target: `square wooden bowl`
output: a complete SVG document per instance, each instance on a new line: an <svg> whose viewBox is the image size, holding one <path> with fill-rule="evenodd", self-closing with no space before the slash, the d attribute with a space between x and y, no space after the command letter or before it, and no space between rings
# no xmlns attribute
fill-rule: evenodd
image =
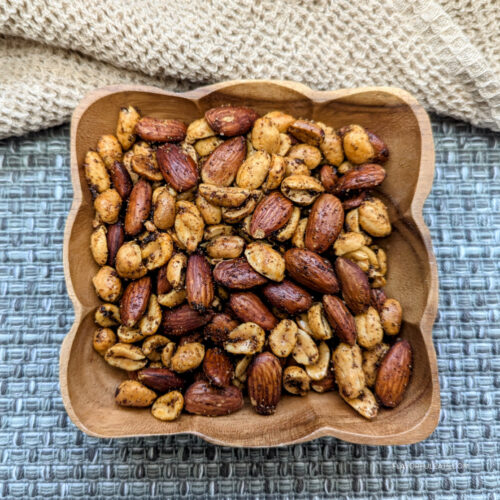
<svg viewBox="0 0 500 500"><path fill-rule="evenodd" d="M225 445L259 447L297 443L328 435L352 442L373 445L408 444L425 439L436 427L441 409L436 357L432 340L432 327L437 310L438 296L437 272L429 232L422 218L422 207L432 185L434 169L434 153L431 127L427 114L415 99L405 91L393 88L365 88L320 92L296 83L272 81L234 81L201 88L181 95L145 86L115 86L97 90L86 96L74 112L71 127L71 166L74 200L66 225L64 245L64 264L67 287L75 308L75 323L62 344L60 363L60 378L63 401L71 420L87 434L100 437L117 437L163 435L182 433L196 434L213 443ZM402 404L394 410L381 409L375 421L367 421L346 404L337 393L319 394L312 392L305 398L284 395L274 416L261 416L255 413L247 402L242 410L229 416L213 418L184 414L175 422L162 422L152 417L149 409L132 409L120 407L114 403L115 387L126 377L123 372L108 365L92 348L93 319L95 308L100 304L90 280L98 269L88 249L94 211L82 166L86 150L95 147L100 134L114 133L119 108L131 104L139 109L141 114L164 118L177 118L189 122L202 116L206 109L225 103L250 106L263 114L276 108L296 116L318 120L336 128L351 123L359 123L382 137L389 147L390 158L386 165L387 179L377 191L389 208L394 232L379 243L387 251L389 264L387 292L403 304L404 320L401 336L410 340L414 351L414 372Z"/></svg>

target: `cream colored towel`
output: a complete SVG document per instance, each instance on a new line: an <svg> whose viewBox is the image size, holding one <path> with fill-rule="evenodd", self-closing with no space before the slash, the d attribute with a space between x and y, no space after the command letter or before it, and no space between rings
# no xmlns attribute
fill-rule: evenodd
<svg viewBox="0 0 500 500"><path fill-rule="evenodd" d="M466 120L480 126L500 130L500 8L498 0L342 0L335 1L279 0L194 0L188 1L138 0L0 0L0 137L15 135L66 122L82 95L97 87L119 83L144 83L175 90L183 90L200 85L229 79L256 78L297 80L319 90L372 85L390 85L404 88L414 94L429 110Z"/></svg>

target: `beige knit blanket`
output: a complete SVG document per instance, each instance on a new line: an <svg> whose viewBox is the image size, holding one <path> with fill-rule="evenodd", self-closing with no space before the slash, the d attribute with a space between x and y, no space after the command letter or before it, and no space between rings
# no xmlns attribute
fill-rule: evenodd
<svg viewBox="0 0 500 500"><path fill-rule="evenodd" d="M200 85L229 79L258 78L296 80L317 89L385 85L401 87L414 94L428 110L463 119L477 125L500 130L500 7L499 0L215 0L0 0L0 137L19 134L66 122L82 96L95 87L120 83L145 83L173 90L184 90Z"/></svg>

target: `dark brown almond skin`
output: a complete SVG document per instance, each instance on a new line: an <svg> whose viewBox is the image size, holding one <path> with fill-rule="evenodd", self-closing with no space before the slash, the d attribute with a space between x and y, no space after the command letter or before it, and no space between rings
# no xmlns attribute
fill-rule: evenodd
<svg viewBox="0 0 500 500"><path fill-rule="evenodd" d="M152 288L151 279L148 275L137 280L130 282L126 288L121 299L120 306L120 317L123 325L129 327L133 327L142 317L147 307Z"/></svg>
<svg viewBox="0 0 500 500"><path fill-rule="evenodd" d="M205 118L212 129L219 135L228 137L232 137L246 134L250 129L255 121L259 116L253 109L242 106L237 107L233 106L222 106L210 109L205 114Z"/></svg>
<svg viewBox="0 0 500 500"><path fill-rule="evenodd" d="M217 264L214 269L213 274L215 281L224 286L231 289L245 290L265 284L268 280L263 276L256 272L249 264L245 258L239 258L237 259L226 260Z"/></svg>
<svg viewBox="0 0 500 500"><path fill-rule="evenodd" d="M137 376L138 380L148 387L160 393L165 393L169 391L183 389L186 384L185 380L172 371L166 368L145 368L137 372Z"/></svg>
<svg viewBox="0 0 500 500"><path fill-rule="evenodd" d="M333 294L339 292L339 284L332 265L329 261L318 254L309 250L303 249L293 248L286 251L284 255L286 270L291 278L310 289L320 293Z"/></svg>
<svg viewBox="0 0 500 500"><path fill-rule="evenodd" d="M340 178L335 186L334 191L335 194L343 194L353 190L369 189L380 185L386 177L386 171L382 166L372 163L366 163L348 172Z"/></svg>
<svg viewBox="0 0 500 500"><path fill-rule="evenodd" d="M136 183L131 192L129 198L125 218L125 226L124 224L125 233L130 236L135 236L143 230L143 225L149 216L151 209L152 187L147 181L141 179Z"/></svg>
<svg viewBox="0 0 500 500"><path fill-rule="evenodd" d="M216 348L211 348L206 351L203 363L203 371L209 382L216 387L226 387L230 385L233 377L234 369L232 362L222 349L215 347Z"/></svg>
<svg viewBox="0 0 500 500"><path fill-rule="evenodd" d="M176 144L166 144L157 149L157 161L165 181L171 185L177 192L184 192L194 187L198 181L198 170L193 159L188 155Z"/></svg>
<svg viewBox="0 0 500 500"><path fill-rule="evenodd" d="M305 120L299 119L289 126L288 131L292 135L301 142L303 142L314 146L318 146L322 141L324 137L324 132L319 125L313 122Z"/></svg>
<svg viewBox="0 0 500 500"><path fill-rule="evenodd" d="M155 118L151 117L142 117L135 127L135 133L139 135L144 140L152 142L179 142L185 139L187 129L186 125L180 120Z"/></svg>
<svg viewBox="0 0 500 500"><path fill-rule="evenodd" d="M210 323L205 326L204 333L205 339L212 341L216 345L222 346L227 339L229 333L237 327L239 323L235 320L229 315L224 313L220 313L215 315Z"/></svg>
<svg viewBox="0 0 500 500"><path fill-rule="evenodd" d="M335 377L333 373L329 371L326 377L318 381L311 381L311 388L316 392L321 393L333 391L335 388Z"/></svg>
<svg viewBox="0 0 500 500"><path fill-rule="evenodd" d="M332 194L324 193L314 203L311 209L306 227L305 238L305 245L307 249L319 253L325 252L334 242L342 229L344 221L344 212L341 201Z"/></svg>
<svg viewBox="0 0 500 500"><path fill-rule="evenodd" d="M264 352L257 355L253 361L248 371L247 386L250 401L256 412L263 415L270 415L274 413L281 397L282 373L282 367L280 362L276 356L269 352Z"/></svg>
<svg viewBox="0 0 500 500"><path fill-rule="evenodd" d="M251 292L238 292L231 295L229 302L230 307L236 316L243 322L253 322L255 323L265 330L271 330L277 325L278 321L260 299L258 296Z"/></svg>
<svg viewBox="0 0 500 500"><path fill-rule="evenodd" d="M320 180L326 192L330 193L334 191L338 178L334 168L330 165L323 165L320 170Z"/></svg>
<svg viewBox="0 0 500 500"><path fill-rule="evenodd" d="M123 225L120 221L116 223L108 226L107 230L107 234L108 258L107 264L114 268L115 264L116 255L119 249L122 245L125 237Z"/></svg>
<svg viewBox="0 0 500 500"><path fill-rule="evenodd" d="M338 297L331 295L324 295L322 300L326 316L330 324L335 331L338 338L342 341L352 346L355 344L357 335L355 322L352 315L342 301Z"/></svg>
<svg viewBox="0 0 500 500"><path fill-rule="evenodd" d="M267 237L287 224L293 212L293 205L291 201L285 197L278 191L275 191L260 201L253 213L250 224L250 235L254 238L259 239Z"/></svg>
<svg viewBox="0 0 500 500"><path fill-rule="evenodd" d="M214 289L211 268L206 258L200 254L194 254L189 257L187 266L186 277L186 287L188 303L195 311L203 312L210 308L214 298Z"/></svg>
<svg viewBox="0 0 500 500"><path fill-rule="evenodd" d="M263 294L271 305L292 315L308 310L312 305L312 296L305 290L289 280L286 279L280 283L270 283L263 288Z"/></svg>
<svg viewBox="0 0 500 500"><path fill-rule="evenodd" d="M376 309L379 313L381 312L384 304L387 299L387 297L384 290L380 288L375 289L375 288L371 289L370 290L370 305Z"/></svg>
<svg viewBox="0 0 500 500"><path fill-rule="evenodd" d="M132 191L133 185L130 175L126 168L125 168L121 162L115 161L112 166L108 170L109 174L114 187L119 194L123 200L126 200Z"/></svg>
<svg viewBox="0 0 500 500"><path fill-rule="evenodd" d="M362 203L365 199L367 195L367 191L362 191L352 197L347 199L342 202L342 206L345 212L355 208L358 208Z"/></svg>
<svg viewBox="0 0 500 500"><path fill-rule="evenodd" d="M382 405L391 408L398 406L401 402L409 382L412 370L412 363L413 355L410 343L406 340L402 340L395 343L386 354L381 363L378 370L375 386L375 392Z"/></svg>
<svg viewBox="0 0 500 500"><path fill-rule="evenodd" d="M342 257L338 257L335 262L335 268L337 276L339 280L343 298L350 310L355 314L361 314L367 309L370 304L370 286L366 274L360 269L358 265L351 261Z"/></svg>
<svg viewBox="0 0 500 500"><path fill-rule="evenodd" d="M375 153L372 161L380 163L383 163L388 160L389 156L389 151L386 145L378 136L371 132L367 130L367 132L370 142L372 144Z"/></svg>
<svg viewBox="0 0 500 500"><path fill-rule="evenodd" d="M211 385L207 381L199 380L191 385L186 391L184 398L185 405L184 409L189 413L205 416L219 416L231 414L239 410L243 407L243 396L241 390L232 385L222 388L217 388Z"/></svg>
<svg viewBox="0 0 500 500"><path fill-rule="evenodd" d="M192 309L187 303L176 308L163 311L163 315L162 322L163 330L166 335L176 336L180 336L202 327L209 323L213 316L212 312L200 313Z"/></svg>
<svg viewBox="0 0 500 500"><path fill-rule="evenodd" d="M172 290L172 286L167 278L167 263L165 265L159 268L157 273L156 280L156 291L157 295L166 294Z"/></svg>
<svg viewBox="0 0 500 500"><path fill-rule="evenodd" d="M230 186L234 180L238 170L246 156L246 141L244 137L236 137L222 143L208 156L201 169L201 177L203 182L220 186Z"/></svg>

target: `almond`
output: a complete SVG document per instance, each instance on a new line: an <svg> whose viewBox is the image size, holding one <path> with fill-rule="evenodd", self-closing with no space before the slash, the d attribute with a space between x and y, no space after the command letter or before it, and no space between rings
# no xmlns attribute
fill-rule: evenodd
<svg viewBox="0 0 500 500"><path fill-rule="evenodd" d="M261 239L265 238L286 225L292 214L293 210L293 206L292 202L276 191L266 197L258 204L253 213L250 225L250 233L253 238Z"/></svg>
<svg viewBox="0 0 500 500"><path fill-rule="evenodd" d="M188 301L191 307L196 310L202 312L209 309L214 298L214 290L210 265L204 256L199 254L189 256L186 274L186 288Z"/></svg>
<svg viewBox="0 0 500 500"><path fill-rule="evenodd" d="M240 258L236 259L226 260L217 264L214 269L213 274L215 281L231 289L235 289L246 290L266 283L267 279L263 276L255 271L244 258Z"/></svg>
<svg viewBox="0 0 500 500"><path fill-rule="evenodd" d="M132 190L133 184L130 176L127 170L121 162L115 161L108 170L112 182L114 187L119 194L122 200L126 200L130 194Z"/></svg>
<svg viewBox="0 0 500 500"><path fill-rule="evenodd" d="M253 109L242 106L222 106L210 109L205 114L205 118L211 128L219 135L228 137L232 137L246 134L250 129L255 121L259 116Z"/></svg>
<svg viewBox="0 0 500 500"><path fill-rule="evenodd" d="M281 397L282 369L280 362L274 355L268 352L264 352L256 356L251 365L248 372L247 385L250 401L257 413L264 415L269 415L274 413Z"/></svg>
<svg viewBox="0 0 500 500"><path fill-rule="evenodd" d="M201 176L203 183L212 184L219 186L229 186L234 180L236 175L246 156L246 142L244 137L236 137L222 143L213 151L203 164L201 171Z"/></svg>
<svg viewBox="0 0 500 500"><path fill-rule="evenodd" d="M351 190L369 189L380 185L386 177L386 173L384 168L377 164L364 164L348 172L339 179L334 188L334 193L345 193Z"/></svg>
<svg viewBox="0 0 500 500"><path fill-rule="evenodd" d="M340 200L336 197L330 194L322 194L314 203L311 209L306 228L305 239L306 248L317 253L323 253L333 244L342 229L344 221L344 212Z"/></svg>
<svg viewBox="0 0 500 500"><path fill-rule="evenodd" d="M135 127L135 133L139 135L144 140L152 142L180 142L185 138L187 128L183 121L171 119L164 119L149 117L142 117L137 123Z"/></svg>
<svg viewBox="0 0 500 500"><path fill-rule="evenodd" d="M333 294L339 292L339 285L335 273L331 264L328 260L313 252L305 249L292 248L286 251L284 255L287 273L295 280L314 291L322 293Z"/></svg>
<svg viewBox="0 0 500 500"><path fill-rule="evenodd" d="M213 316L211 312L200 313L194 310L189 305L185 304L174 309L168 310L164 310L162 323L164 332L166 335L179 336L202 327L208 323L209 323Z"/></svg>
<svg viewBox="0 0 500 500"><path fill-rule="evenodd" d="M315 146L319 146L322 141L323 141L325 134L321 127L317 124L311 121L299 119L297 120L288 127L288 132L301 142Z"/></svg>
<svg viewBox="0 0 500 500"><path fill-rule="evenodd" d="M203 371L210 383L217 387L226 387L230 385L234 372L233 364L229 358L219 347L207 349L203 363Z"/></svg>
<svg viewBox="0 0 500 500"><path fill-rule="evenodd" d="M253 322L266 330L272 330L277 324L277 320L269 310L263 303L258 296L250 292L240 292L238 293L233 293L230 298L229 304L235 315L243 322Z"/></svg>
<svg viewBox="0 0 500 500"><path fill-rule="evenodd" d="M146 368L141 370L137 373L139 381L148 387L162 394L172 390L183 389L185 385L185 380L172 371L166 368Z"/></svg>
<svg viewBox="0 0 500 500"><path fill-rule="evenodd" d="M356 195L343 201L342 204L344 211L352 210L353 209L357 208L362 204L365 199L367 194L366 191L361 191Z"/></svg>
<svg viewBox="0 0 500 500"><path fill-rule="evenodd" d="M377 375L375 386L375 392L381 403L387 407L395 407L399 405L402 400L410 379L412 368L412 349L410 343L405 339L394 344L381 362Z"/></svg>
<svg viewBox="0 0 500 500"><path fill-rule="evenodd" d="M330 193L333 192L338 181L338 177L335 172L334 168L330 165L323 165L320 170L320 180L326 191Z"/></svg>
<svg viewBox="0 0 500 500"><path fill-rule="evenodd" d="M167 273L168 269L168 264L160 267L157 273L156 280L156 291L157 295L165 294L171 291L173 287L172 286L168 279Z"/></svg>
<svg viewBox="0 0 500 500"><path fill-rule="evenodd" d="M108 252L108 260L107 262L109 266L114 267L115 263L116 255L119 249L122 245L124 241L124 232L123 223L119 222L108 226L106 235Z"/></svg>
<svg viewBox="0 0 500 500"><path fill-rule="evenodd" d="M243 397L240 389L232 385L222 388L216 388L210 385L207 381L199 380L191 385L187 390L184 396L185 405L184 408L189 413L205 416L218 416L231 414L239 410L243 407Z"/></svg>
<svg viewBox="0 0 500 500"><path fill-rule="evenodd" d="M342 296L348 307L356 314L361 314L367 309L370 303L370 286L366 274L360 269L358 265L351 261L339 256L335 262L335 270L340 282L342 292Z"/></svg>
<svg viewBox="0 0 500 500"><path fill-rule="evenodd" d="M133 327L143 315L147 307L151 291L151 277L146 276L138 280L130 282L125 290L120 303L120 315L122 324L128 327Z"/></svg>
<svg viewBox="0 0 500 500"><path fill-rule="evenodd" d="M270 303L273 306L292 315L302 312L310 308L312 304L312 298L310 294L300 287L291 281L285 279L282 283L270 283L264 287L263 294Z"/></svg>
<svg viewBox="0 0 500 500"><path fill-rule="evenodd" d="M370 305L376 309L380 314L381 312L384 304L387 299L387 297L383 289L380 288L376 289L372 289L374 288L370 289Z"/></svg>
<svg viewBox="0 0 500 500"><path fill-rule="evenodd" d="M141 179L136 183L131 192L129 198L125 218L125 231L127 235L136 236L143 228L143 224L149 216L151 208L152 190L151 185L145 180Z"/></svg>
<svg viewBox="0 0 500 500"><path fill-rule="evenodd" d="M195 162L189 155L184 152L180 146L172 144L166 144L157 149L157 161L164 179L178 192L183 192L192 188L197 184L198 178L198 171Z"/></svg>
<svg viewBox="0 0 500 500"><path fill-rule="evenodd" d="M341 341L352 346L356 341L356 327L354 319L352 315L344 304L338 297L331 295L323 295L323 305L326 316L330 324Z"/></svg>
<svg viewBox="0 0 500 500"><path fill-rule="evenodd" d="M222 313L215 315L210 323L205 326L204 333L205 338L211 341L217 345L222 345L227 339L229 333L237 327L239 323L227 314Z"/></svg>

